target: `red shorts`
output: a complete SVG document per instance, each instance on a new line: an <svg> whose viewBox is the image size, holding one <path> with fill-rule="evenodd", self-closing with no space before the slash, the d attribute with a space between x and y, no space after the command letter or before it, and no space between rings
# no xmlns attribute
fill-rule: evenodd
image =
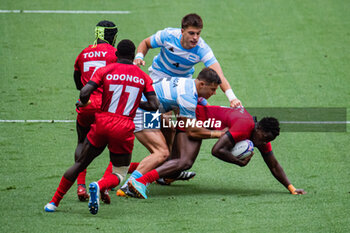
<svg viewBox="0 0 350 233"><path fill-rule="evenodd" d="M77 118L77 123L83 127L89 127L94 123L95 119L95 113L100 112L102 101L100 97L90 97L91 103L85 107L81 107L78 109L76 109L77 113L78 113Z"/></svg>
<svg viewBox="0 0 350 233"><path fill-rule="evenodd" d="M96 113L95 123L91 125L91 128L87 136L90 143L94 146L99 148L108 145L108 149L113 153L118 154L131 154L133 149L134 143L134 133L135 126L132 119L133 118L121 116L105 112L101 113Z"/></svg>

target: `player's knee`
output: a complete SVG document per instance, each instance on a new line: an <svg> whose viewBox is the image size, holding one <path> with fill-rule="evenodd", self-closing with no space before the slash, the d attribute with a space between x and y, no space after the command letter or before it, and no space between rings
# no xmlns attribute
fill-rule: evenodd
<svg viewBox="0 0 350 233"><path fill-rule="evenodd" d="M219 148L215 146L213 147L211 152L213 156L218 157L218 156L220 153L219 152Z"/></svg>
<svg viewBox="0 0 350 233"><path fill-rule="evenodd" d="M170 153L168 149L166 148L161 148L156 152L159 162L160 163L161 163L167 160L170 155Z"/></svg>

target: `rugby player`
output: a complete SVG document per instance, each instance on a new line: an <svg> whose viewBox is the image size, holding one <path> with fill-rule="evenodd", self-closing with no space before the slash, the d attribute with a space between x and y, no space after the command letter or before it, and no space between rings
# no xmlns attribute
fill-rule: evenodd
<svg viewBox="0 0 350 233"><path fill-rule="evenodd" d="M146 189L146 185L155 181L160 178L168 178L176 175L183 171L191 168L197 157L203 139L210 138L219 138L212 149L212 155L226 162L235 164L242 167L248 164L253 154L241 160L232 155L231 150L237 142L247 139L250 139L260 152L266 164L275 178L292 194L305 194L306 192L302 189L296 189L291 183L287 177L282 167L278 162L272 150L271 142L279 135L280 130L278 120L272 117L264 118L257 122L244 108L229 108L217 106L202 106L198 105L196 111L197 121L203 122L215 119L216 122L220 122L220 124L212 124L208 129L201 127L191 127L179 129L176 135L172 153L178 158L169 160L157 168L136 179L132 179L128 182L129 188L130 196L147 199Z"/></svg>
<svg viewBox="0 0 350 233"><path fill-rule="evenodd" d="M97 214L99 207L99 194L101 190L112 188L118 185L125 177L129 167L135 138L133 132L135 128L133 121L136 111L139 106L144 109L150 111L154 111L158 109L159 103L154 91L151 78L132 62L135 55L135 46L131 40L122 40L117 47L118 62L98 69L89 82L81 89L80 96L80 100L77 104L77 107L82 107L89 104L89 98L96 89L101 86L103 87L102 96L101 112L96 113L95 122L91 125L91 129L84 141L81 153L74 165L65 172L52 199L43 209L47 212L54 212L62 199L66 193L74 183L79 173L85 169L104 149L107 145L110 152L110 160L113 166L113 172L97 182L92 182L89 186L90 195L89 204L89 209L92 214ZM146 96L147 101L141 101L142 93Z"/></svg>
<svg viewBox="0 0 350 233"><path fill-rule="evenodd" d="M220 65L214 55L212 50L200 36L203 28L203 22L201 17L196 14L188 14L182 18L181 24L181 28L166 28L157 32L151 36L146 38L138 45L137 52L134 62L137 66L145 65L144 57L147 53L149 49L160 48L160 53L153 59L153 63L149 68L149 76L156 82L163 79L172 77L191 78L194 72L194 65L201 62L206 66L216 71L221 80L220 87L226 95L230 102L231 107L241 106L240 100L238 100L224 75ZM174 127L153 132L143 131L144 120L142 110L138 110L134 119L135 125L135 137L154 155L152 159L156 161L163 161L169 156L174 137ZM192 172L179 175L179 179L190 179L196 174ZM171 117L171 113L162 114L165 120L169 121ZM204 105L208 102L204 99L199 103ZM162 143L165 138L166 144Z"/></svg>
<svg viewBox="0 0 350 233"><path fill-rule="evenodd" d="M74 79L76 87L79 90L88 83L94 72L99 68L117 62L117 56L115 55L116 49L114 46L116 41L118 31L117 27L113 22L104 20L98 23L95 28L95 40L93 44L82 50L82 51L77 57L74 66ZM100 111L102 99L102 87L99 87L90 97L91 102L88 106L77 108L77 113L76 127L78 138L77 146L75 152L75 160L77 160L80 154L85 139L90 129L92 124L95 120L95 113ZM86 190L85 180L86 176L86 169L80 173L77 179L77 193L79 201L88 201L89 196ZM108 204L110 203L110 198L107 189L106 192L101 194L101 199ZM106 170L105 175L112 173L112 165L110 164Z"/></svg>
<svg viewBox="0 0 350 233"><path fill-rule="evenodd" d="M216 93L216 91L221 82L220 78L214 70L210 68L204 68L198 75L197 79L187 79L175 77L161 80L153 85L160 103L160 112L163 113L178 109L179 111L179 117L187 119L193 119L196 117L195 112L199 96L207 99ZM142 133L141 141L145 146L145 147L151 151L151 154L142 160L135 171L131 175L128 179L140 177L155 168L164 162L170 154L167 147L165 139L160 129L148 129L146 128L141 131L134 133L138 139ZM126 196L127 192L127 181L117 192L117 196ZM162 148L162 154L154 148Z"/></svg>
<svg viewBox="0 0 350 233"><path fill-rule="evenodd" d="M220 87L227 96L230 102L230 107L237 107L241 105L241 103L234 94L230 85L224 75L220 65L214 55L212 50L200 36L203 28L203 22L200 16L196 14L188 14L182 18L181 28L166 28L145 39L139 44L134 62L137 66L145 65L144 57L147 53L149 49L156 48L160 48L160 52L153 60L152 66L149 67L149 73L151 78L156 82L160 79L171 77L177 77L192 78L192 74L194 73L194 65L200 62L203 62L205 66L215 70L221 79Z"/></svg>

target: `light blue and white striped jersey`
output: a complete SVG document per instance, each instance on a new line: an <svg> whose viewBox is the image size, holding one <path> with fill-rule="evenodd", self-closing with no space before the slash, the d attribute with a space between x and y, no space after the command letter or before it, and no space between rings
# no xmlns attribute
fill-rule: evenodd
<svg viewBox="0 0 350 233"><path fill-rule="evenodd" d="M167 112L172 110L179 109L179 116L190 118L196 118L195 112L198 100L198 94L196 88L194 79L188 79L176 77L169 78L165 78L161 81L153 84L156 94L160 102L160 112Z"/></svg>
<svg viewBox="0 0 350 233"><path fill-rule="evenodd" d="M160 53L153 59L152 68L165 73L172 77L191 77L194 72L194 65L202 61L206 67L207 67L217 62L217 61L211 49L205 42L200 36L200 38L195 48L189 49L184 49L180 42L182 36L181 29L177 28L168 28L158 31L157 33L151 36L151 47L156 48L161 47Z"/></svg>

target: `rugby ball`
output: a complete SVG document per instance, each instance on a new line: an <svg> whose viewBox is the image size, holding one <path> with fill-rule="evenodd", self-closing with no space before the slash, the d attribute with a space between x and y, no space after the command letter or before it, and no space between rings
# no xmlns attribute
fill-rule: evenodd
<svg viewBox="0 0 350 233"><path fill-rule="evenodd" d="M254 145L253 142L247 139L236 143L231 152L233 156L234 156L239 159L243 159L251 155L254 149Z"/></svg>

